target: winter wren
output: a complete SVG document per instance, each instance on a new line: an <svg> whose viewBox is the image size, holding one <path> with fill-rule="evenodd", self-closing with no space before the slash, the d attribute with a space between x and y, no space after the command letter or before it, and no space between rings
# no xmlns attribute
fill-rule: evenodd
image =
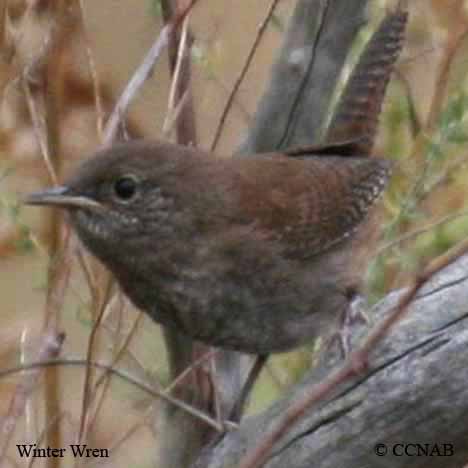
<svg viewBox="0 0 468 468"><path fill-rule="evenodd" d="M26 203L63 207L69 214L72 225L87 248L110 269L129 298L156 321L209 344L263 355L290 349L333 329L341 314L347 310L360 285L376 232L375 205L388 180L390 165L386 160L370 157L381 106L390 74L401 49L407 17L406 9L398 7L382 24L367 46L347 85L328 133L328 140L336 143L275 153L257 154L242 158L219 158L200 150L161 142L133 141L102 150L87 161L65 185L27 196Z"/></svg>
<svg viewBox="0 0 468 468"><path fill-rule="evenodd" d="M353 153L353 142L280 153L258 154L243 158L219 158L199 150L167 143L141 140L117 145L100 151L86 162L64 186L29 195L25 201L30 204L57 206L66 209L75 230L86 247L113 272L123 290L136 306L150 315L155 321L209 344L259 354L283 351L299 345L332 328L360 285L375 204L389 178L389 163L382 159L339 156Z"/></svg>

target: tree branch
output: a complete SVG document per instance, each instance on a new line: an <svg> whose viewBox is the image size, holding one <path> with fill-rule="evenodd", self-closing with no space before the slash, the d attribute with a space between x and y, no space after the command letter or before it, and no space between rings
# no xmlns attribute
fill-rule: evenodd
<svg viewBox="0 0 468 468"><path fill-rule="evenodd" d="M341 74L342 67L357 33L365 22L364 15L368 0L299 0L289 26L282 50L272 72L270 84L259 104L255 118L247 139L240 149L240 153L263 152L293 146L309 145L318 140L328 112L330 100Z"/></svg>
<svg viewBox="0 0 468 468"><path fill-rule="evenodd" d="M459 468L468 457L467 432L464 416L468 410L468 393L466 386L468 371L464 357L468 341L468 256L466 255L433 278L420 293L416 301L411 305L407 316L373 352L368 372L350 379L307 415L278 442L266 467L306 468L314 459L314 468L327 468L336 467L357 468L390 466L394 468ZM314 383L322 381L332 370L341 367L339 353L332 351L324 355L320 364L304 381L291 390L285 398L260 415L248 418L242 423L238 431L229 432L220 443L200 460L199 467L216 468L236 466L245 453L253 449L258 442L258 436L277 424L286 410ZM453 452L452 456L395 456L391 452L397 443L430 444L451 444ZM391 294L373 309L372 316L376 321L384 320L405 292L400 291ZM386 456L380 457L375 454L377 444L384 444L389 451ZM355 330L354 347L369 330Z"/></svg>

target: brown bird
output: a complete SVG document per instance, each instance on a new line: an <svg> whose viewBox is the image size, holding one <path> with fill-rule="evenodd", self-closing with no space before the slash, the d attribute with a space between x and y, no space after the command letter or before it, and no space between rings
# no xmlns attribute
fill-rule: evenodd
<svg viewBox="0 0 468 468"><path fill-rule="evenodd" d="M64 186L29 195L25 203L62 207L68 212L72 225L87 248L113 272L123 290L137 307L149 314L155 321L208 344L263 355L288 350L332 330L359 290L376 231L375 204L389 179L390 165L386 160L368 157L376 131L377 119L389 75L400 50L407 14L398 10L383 22L351 79L329 135L343 141L326 145L288 150L281 153L254 154L244 158L220 158L197 149L161 142L133 141L102 150L90 158ZM356 140L346 141L350 129L356 133Z"/></svg>
<svg viewBox="0 0 468 468"><path fill-rule="evenodd" d="M212 345L261 354L287 350L314 338L333 323L346 308L359 287L363 269L358 260L366 242L369 213L385 186L389 176L389 163L381 159L340 157L339 152L352 152L352 143L313 149L315 153L256 154L249 158L219 158L199 150L167 143L141 140L117 145L99 152L87 161L65 185L28 196L25 203L58 206L67 209L74 228L86 247L111 270L130 299L156 321Z"/></svg>

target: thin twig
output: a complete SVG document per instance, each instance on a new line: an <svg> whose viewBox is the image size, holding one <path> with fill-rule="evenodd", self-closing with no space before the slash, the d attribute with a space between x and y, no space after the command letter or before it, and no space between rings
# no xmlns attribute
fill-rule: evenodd
<svg viewBox="0 0 468 468"><path fill-rule="evenodd" d="M435 190L440 188L444 184L448 182L451 177L453 177L455 171L461 170L468 162L468 155L465 155L449 161L444 169L443 173L437 175L434 180L430 182L424 192L421 196L422 201L430 194L435 192Z"/></svg>
<svg viewBox="0 0 468 468"><path fill-rule="evenodd" d="M403 88L408 105L409 113L409 124L411 136L414 138L420 133L423 126L422 122L418 115L414 97L410 81L397 67L393 72L395 77L399 80Z"/></svg>
<svg viewBox="0 0 468 468"><path fill-rule="evenodd" d="M226 119L234 101L235 96L249 68L268 24L275 10L279 0L272 0L272 1L265 17L259 26L256 37L243 66L235 82L222 113L219 123L217 127L213 141L211 145L211 151L214 151L219 141Z"/></svg>
<svg viewBox="0 0 468 468"><path fill-rule="evenodd" d="M197 136L195 118L194 106L191 89L192 74L190 50L193 42L193 38L189 26L186 32L186 48L180 48L181 38L181 34L176 30L172 31L169 38L168 50L169 68L172 80L176 74L178 76L174 88L174 104L180 111L173 121L175 129L175 139L178 144L197 146ZM162 15L164 24L168 24L172 22L177 13L187 2L187 0L161 0ZM182 98L184 101L183 107L180 107ZM179 60L180 51L184 51ZM179 71L175 70L179 62Z"/></svg>
<svg viewBox="0 0 468 468"><path fill-rule="evenodd" d="M76 257L83 273L85 277L86 283L90 292L91 296L91 302L96 304L98 297L98 291L97 280L95 275L86 257L84 249L81 245L78 245L76 251Z"/></svg>
<svg viewBox="0 0 468 468"><path fill-rule="evenodd" d="M196 418L202 420L211 427L220 432L224 432L224 427L206 414L178 399L173 397L165 392L151 387L123 371L111 367L107 364L96 362L92 362L82 359L57 359L55 360L45 360L22 366L0 370L0 379L24 371L30 371L47 367L68 366L74 366L85 367L90 366L107 372L112 375L119 377L155 398L159 398L177 407Z"/></svg>
<svg viewBox="0 0 468 468"><path fill-rule="evenodd" d="M106 309L111 292L113 281L109 278L107 286L100 304L97 304L97 316L88 341L87 352L87 361L91 362L94 356L95 344L97 340L97 334ZM80 420L80 427L78 435L78 444L82 443L85 432L87 420L87 411L89 407L91 399L91 390L92 366L88 366L86 370L84 386L84 390Z"/></svg>
<svg viewBox="0 0 468 468"><path fill-rule="evenodd" d="M165 388L165 392L170 393L176 387L192 372L198 367L216 355L219 351L219 349L210 349L201 356L201 357L196 360L182 372Z"/></svg>
<svg viewBox="0 0 468 468"><path fill-rule="evenodd" d="M375 347L403 317L419 291L433 276L468 252L468 238L444 254L430 262L421 274L415 277L412 282L388 316L381 321L368 336L360 347L349 355L342 367L327 377L324 381L305 390L301 397L293 402L276 425L260 442L255 448L242 459L239 468L257 468L264 464L273 446L307 410L326 397L338 386L353 376L362 372L367 366L370 353Z"/></svg>
<svg viewBox="0 0 468 468"><path fill-rule="evenodd" d="M4 0L0 5L0 49L3 51L6 41L6 22L8 15L7 10L8 4L7 0ZM0 54L2 53L1 51Z"/></svg>
<svg viewBox="0 0 468 468"><path fill-rule="evenodd" d="M182 32L178 48L177 60L173 75L168 102L168 109L163 126L163 133L168 133L169 123L173 123L176 119L172 116L175 112L175 107L179 107L182 100L176 105L176 97L179 83L184 55L186 53L187 35L188 31L189 15L187 15L183 23ZM186 89L184 94L185 96L187 91Z"/></svg>
<svg viewBox="0 0 468 468"><path fill-rule="evenodd" d="M440 115L447 89L448 83L448 78L458 51L468 35L468 29L464 23L458 25L450 33L445 48L445 53L437 75L434 95L432 99L425 129L421 132L415 142L413 150L409 160L418 160L424 149L427 140L433 133L435 128L437 117ZM429 173L432 163L431 159L426 158L417 178L410 188L402 204L399 213L391 223L390 230L397 226L410 209L411 205L417 201L420 202L424 194L423 187ZM461 8L461 2L457 2L456 8ZM464 15L459 15L461 19Z"/></svg>
<svg viewBox="0 0 468 468"><path fill-rule="evenodd" d="M113 457L116 457L116 451L120 449L122 445L123 445L135 434L141 429L146 427L148 425L146 421L150 417L147 415L145 415L142 422L138 422L125 431L121 437L117 440L109 447L109 452L112 453Z"/></svg>
<svg viewBox="0 0 468 468"><path fill-rule="evenodd" d="M167 137L174 127L174 126L182 112L188 100L190 95L186 89L182 97L178 102L177 105L170 115L167 115L163 126L162 134Z"/></svg>
<svg viewBox="0 0 468 468"><path fill-rule="evenodd" d="M58 178L50 155L46 138L45 125L37 107L36 102L31 92L26 72L21 79L21 83L32 122L34 133L40 149L41 154L49 176L54 185L58 185Z"/></svg>
<svg viewBox="0 0 468 468"><path fill-rule="evenodd" d="M99 401L95 404L95 408L93 416L89 421L88 426L91 430L96 420L100 410L104 402L106 394L110 386L110 376L108 372L104 372L97 380L94 386L94 395L97 395L97 391L102 385L102 389L99 395ZM140 323L143 318L144 314L140 311L135 319L129 332L126 336L124 342L119 348L111 363L111 367L116 367L128 349L129 344L136 332Z"/></svg>
<svg viewBox="0 0 468 468"><path fill-rule="evenodd" d="M38 378L40 374L40 366L41 362L50 360L52 358L59 355L65 336L63 333L58 333L53 329L45 331L42 335L40 345L37 352L38 362L35 368L37 370L24 378L17 386L10 403L9 408L6 414L2 419L2 424L0 428L0 466L4 466L7 449L16 427L16 423L24 412L26 402L30 396L38 387Z"/></svg>
<svg viewBox="0 0 468 468"><path fill-rule="evenodd" d="M461 10L464 8L464 0L458 0L453 7L458 14L459 22L454 27L449 29L445 48L445 52L436 78L435 91L428 114L426 129L432 129L436 124L436 120L440 113L446 94L449 82L448 78L458 51L463 44L468 34L468 29L464 20L464 16Z"/></svg>
<svg viewBox="0 0 468 468"><path fill-rule="evenodd" d="M171 29L171 25L166 25L161 31L158 38L145 57L142 63L138 68L128 83L125 89L119 99L111 115L108 120L104 130L104 144L109 145L116 137L120 122L122 121L131 102L141 87L151 74L156 63L162 52L168 43L169 33Z"/></svg>
<svg viewBox="0 0 468 468"><path fill-rule="evenodd" d="M87 27L86 15L83 0L78 0L78 2L80 13L87 57L89 71L93 85L96 115L97 134L101 141L103 138L103 133L105 113L101 93L100 81L92 50Z"/></svg>
<svg viewBox="0 0 468 468"><path fill-rule="evenodd" d="M58 428L60 423L64 421L69 423L71 429L73 427L72 418L69 412L65 411L61 411L60 413L53 415L52 420L47 420L45 427L41 431L41 432L35 441L36 447L39 448L45 441L47 444L47 436L53 427ZM36 457L32 456L28 465L27 464L27 468L33 468L34 462L36 461Z"/></svg>
<svg viewBox="0 0 468 468"><path fill-rule="evenodd" d="M45 310L44 330L51 326L58 327L58 321L59 311L63 309L66 293L70 283L71 265L71 250L69 247L71 236L70 226L65 226L63 236L60 235L60 226L57 224L54 231L53 243L49 250L49 261L47 283L47 288Z"/></svg>
<svg viewBox="0 0 468 468"><path fill-rule="evenodd" d="M447 215L436 221L413 231L407 233L387 243L380 247L375 256L381 255L384 251L394 247L399 244L418 236L423 234L435 228L465 216L468 216L468 210L464 210L454 214Z"/></svg>
<svg viewBox="0 0 468 468"><path fill-rule="evenodd" d="M49 28L38 53L22 70L18 79L22 88L25 97L32 123L34 133L49 176L53 184L57 185L58 181L56 169L52 160L51 149L48 139L49 135L47 129L46 115L41 115L36 100L32 94L30 86L31 82L38 79L36 75L40 72L50 56L58 31L57 23L55 21ZM34 5L30 4L25 14L29 14ZM45 105L43 105L43 112L45 112ZM44 80L45 77L38 78Z"/></svg>
<svg viewBox="0 0 468 468"><path fill-rule="evenodd" d="M162 28L158 37L133 75L119 99L105 127L103 140L105 145L109 145L115 139L121 121L124 117L130 104L145 81L150 77L155 66L162 52L168 44L171 34L179 25L197 2L197 0L191 0L187 7L179 14L172 21Z"/></svg>
<svg viewBox="0 0 468 468"><path fill-rule="evenodd" d="M50 179L54 185L58 184L57 172L52 161L52 157L50 153L49 142L47 141L48 135L46 128L45 116L41 116L35 99L32 94L30 84L49 56L54 43L55 36L57 32L57 24L53 23L50 27L46 35L38 53L23 69L18 79L22 88L25 97L35 136ZM28 9L25 14L30 14L30 10L34 5L28 5Z"/></svg>

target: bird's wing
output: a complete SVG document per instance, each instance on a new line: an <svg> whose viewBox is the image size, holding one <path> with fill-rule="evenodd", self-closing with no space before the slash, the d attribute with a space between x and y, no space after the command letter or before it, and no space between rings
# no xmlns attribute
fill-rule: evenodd
<svg viewBox="0 0 468 468"><path fill-rule="evenodd" d="M238 207L239 219L252 225L257 236L276 242L287 256L303 258L310 257L327 250L334 245L352 235L356 228L365 218L369 210L379 197L386 185L390 174L390 162L381 159L329 157L310 157L303 159L290 158L278 155L266 155L263 157L253 158L250 164L240 167L238 173Z"/></svg>
<svg viewBox="0 0 468 468"><path fill-rule="evenodd" d="M286 150L283 152L288 156L293 157L304 158L312 156L336 156L341 157L358 156L360 149L366 138L362 137L353 139L331 142L322 144L293 147Z"/></svg>

